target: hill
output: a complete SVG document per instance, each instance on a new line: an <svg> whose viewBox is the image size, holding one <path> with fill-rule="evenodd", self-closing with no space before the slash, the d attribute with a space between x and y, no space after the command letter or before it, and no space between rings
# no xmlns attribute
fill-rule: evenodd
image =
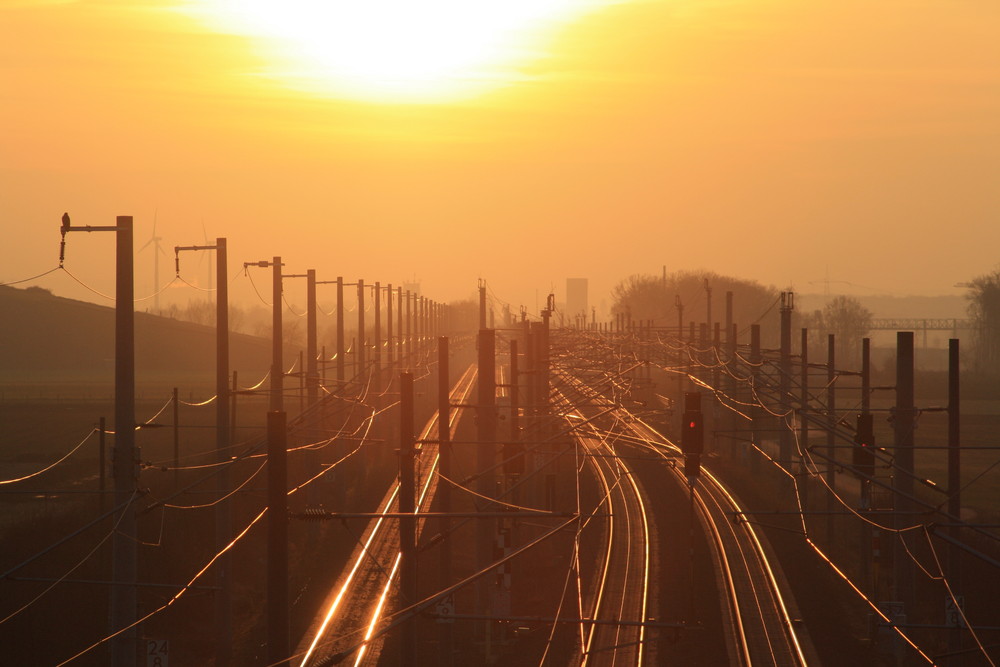
<svg viewBox="0 0 1000 667"><path fill-rule="evenodd" d="M56 296L44 289L33 287L22 289L0 286L0 387L7 391L21 387L112 386L114 379L115 312L113 308ZM140 312L135 312L135 350L137 387L181 386L186 387L213 387L215 368L215 329L211 327ZM269 339L232 332L230 339L230 367L239 373L242 385L259 380L270 369L271 343ZM288 348L285 353L290 363L299 350Z"/></svg>

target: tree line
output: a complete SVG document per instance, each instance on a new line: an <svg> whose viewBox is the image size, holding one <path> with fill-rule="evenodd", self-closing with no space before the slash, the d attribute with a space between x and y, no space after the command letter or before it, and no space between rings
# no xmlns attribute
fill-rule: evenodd
<svg viewBox="0 0 1000 667"><path fill-rule="evenodd" d="M710 336L714 335L714 323L720 322L724 327L727 291L733 293L732 320L737 326L739 343L748 343L751 324L760 324L762 347L777 348L780 344L780 320L777 314L780 307L781 291L773 286L766 286L754 280L733 277L706 271L677 271L657 276L650 274L635 274L619 282L612 290L612 313L625 315L634 321L651 322L658 327L677 328L680 323L687 337L691 323L704 323L711 316ZM806 328L809 333L810 348L826 351L827 333L835 335L837 365L851 366L860 364L861 339L870 334L873 314L854 297L837 295L821 309L807 313L793 310L792 319L793 332ZM726 332L722 331L721 338L726 341Z"/></svg>

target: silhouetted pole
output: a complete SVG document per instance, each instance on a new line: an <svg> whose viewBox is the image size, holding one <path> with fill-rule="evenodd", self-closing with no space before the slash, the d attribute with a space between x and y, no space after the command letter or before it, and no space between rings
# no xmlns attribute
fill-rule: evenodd
<svg viewBox="0 0 1000 667"><path fill-rule="evenodd" d="M790 393L792 368L791 357L791 319L794 306L794 292L781 292L780 321L780 366L779 389L781 397L781 404L784 409L790 409L792 404ZM790 471L792 467L792 433L785 423L782 423L779 433L779 457L783 466ZM788 480L783 475L779 479Z"/></svg>
<svg viewBox="0 0 1000 667"><path fill-rule="evenodd" d="M509 396L510 398L510 438L513 440L520 440L520 422L519 418L520 408L520 399L519 382L520 378L518 358L518 345L517 340L512 338L509 344L510 366Z"/></svg>
<svg viewBox="0 0 1000 667"><path fill-rule="evenodd" d="M799 488L802 496L802 502L804 509L808 512L808 493L809 481L808 470L804 453L808 451L809 445L808 441L809 435L808 417L809 409L809 390L808 381L809 377L808 356L808 328L801 328L800 347L801 351L800 388L800 422L799 447L800 475L801 483Z"/></svg>
<svg viewBox="0 0 1000 667"><path fill-rule="evenodd" d="M387 297L386 302L386 349L387 365L391 375L394 362L394 351L393 346L394 342L393 331L393 288L391 284L387 284L386 293Z"/></svg>
<svg viewBox="0 0 1000 667"><path fill-rule="evenodd" d="M105 495L106 485L106 473L107 469L106 458L106 418L102 416L99 420L99 469L100 511L102 515L106 510L106 499Z"/></svg>
<svg viewBox="0 0 1000 667"><path fill-rule="evenodd" d="M733 323L733 300L734 294L731 290L726 292L725 307L725 330L727 338L727 343Z"/></svg>
<svg viewBox="0 0 1000 667"><path fill-rule="evenodd" d="M835 448L836 444L835 431L837 426L836 401L835 334L828 334L827 359L827 436L826 455L827 459L826 472L826 481L830 488L826 495L827 527L827 539L832 541L835 537L834 532L835 487L836 479Z"/></svg>
<svg viewBox="0 0 1000 667"><path fill-rule="evenodd" d="M684 360L685 350L683 343L684 338L683 333L683 312L684 308L679 294L675 294L675 306L678 316L678 328L677 337L678 345L676 355L676 364L678 372L675 375L677 382L677 396L674 401L675 405L679 406L683 404L686 383L680 369L686 365ZM680 420L680 410L675 410L678 420Z"/></svg>
<svg viewBox="0 0 1000 667"><path fill-rule="evenodd" d="M868 586L868 591L874 598L878 600L878 592L874 584L871 547L873 534L877 529L865 522L860 522L860 538L859 542L861 546L860 560L861 568L861 580L864 586ZM871 370L870 338L862 338L861 392L861 412L863 416L870 414ZM872 509L871 494L871 481L863 478L860 481L860 509L865 512Z"/></svg>
<svg viewBox="0 0 1000 667"><path fill-rule="evenodd" d="M419 355L421 348L423 329L423 308L424 298L414 292L413 315L413 332L415 349Z"/></svg>
<svg viewBox="0 0 1000 667"><path fill-rule="evenodd" d="M738 417L737 412L733 410L729 410L729 419L728 419L731 441L730 454L735 460L736 454L740 451L737 438L740 424ZM738 335L737 326L734 322L727 333L727 353L730 360L736 360L738 345ZM727 372L725 375L727 379L728 389L731 396L737 396L737 389L741 386L739 382Z"/></svg>
<svg viewBox="0 0 1000 667"><path fill-rule="evenodd" d="M427 309L428 301L426 297L420 296L418 299L418 349L423 349L427 330Z"/></svg>
<svg viewBox="0 0 1000 667"><path fill-rule="evenodd" d="M404 368L403 364L404 354L406 350L406 344L403 340L403 287L396 287L396 359L398 360L400 369Z"/></svg>
<svg viewBox="0 0 1000 667"><path fill-rule="evenodd" d="M304 352L300 349L298 352L298 357L297 366L299 370L297 374L299 379L298 395L299 399L299 414L301 415L305 408L305 387L306 383L305 372Z"/></svg>
<svg viewBox="0 0 1000 667"><path fill-rule="evenodd" d="M960 392L959 340L952 337L949 341L949 391L948 414L948 509L951 523L958 523L961 519L960 513L961 509ZM948 553L948 579L952 593L958 597L962 594L962 572L959 547L954 543L950 543ZM949 633L949 649L953 654L961 650L963 629L957 624ZM960 535L960 526L954 525L949 531L952 538L957 541ZM961 664L961 657L952 664Z"/></svg>
<svg viewBox="0 0 1000 667"><path fill-rule="evenodd" d="M316 293L316 269L308 269L306 274L307 280L307 365L306 370L308 405L313 406L317 403L319 396L319 377L317 365L318 329L318 320Z"/></svg>
<svg viewBox="0 0 1000 667"><path fill-rule="evenodd" d="M452 479L452 447L450 439L450 416L449 339L441 336L438 340L438 407L439 457L440 475L448 480ZM451 494L451 482L442 480L437 485L442 515L440 534L444 536L440 566L440 578L439 587L443 588L449 584L452 576L451 567L452 556L451 521L446 515L452 511ZM447 622L439 624L441 647L440 664L444 667L448 667L452 664L453 644L452 624Z"/></svg>
<svg viewBox="0 0 1000 667"><path fill-rule="evenodd" d="M134 498L137 492L139 475L138 456L135 446L135 385L133 220L132 216L117 216L115 226L72 226L69 215L63 214L61 227L60 268L63 264L66 234L73 231L112 231L116 234L115 374L115 440L112 463L112 472L115 489L115 506L121 507L114 519L116 527L112 540L112 580L109 621L112 632L131 626L135 621L137 609L137 529ZM137 636L135 627L130 627L111 641L111 660L114 667L133 667L137 657Z"/></svg>
<svg viewBox="0 0 1000 667"><path fill-rule="evenodd" d="M229 354L230 333L229 328L228 286L228 253L227 238L217 237L215 246L216 264L216 459L221 463L231 459L230 447L232 436L230 425ZM231 620L231 562L230 553L221 556L217 565L216 584L219 588L216 597L215 614L216 636L216 665L228 665L231 658L232 633ZM229 500L220 500L215 507L215 540L217 550L221 550L229 541L231 530L231 508ZM229 466L222 465L219 476L220 489L224 495L229 492L231 475Z"/></svg>
<svg viewBox="0 0 1000 667"><path fill-rule="evenodd" d="M420 338L418 339L420 342L420 347L422 350L427 340L428 320L427 315L430 308L430 299L424 296L420 297Z"/></svg>
<svg viewBox="0 0 1000 667"><path fill-rule="evenodd" d="M706 326L710 328L712 325L712 288L707 278L704 278L704 285L706 293L706 303L707 307L706 320Z"/></svg>
<svg viewBox="0 0 1000 667"><path fill-rule="evenodd" d="M337 347L336 357L337 361L336 366L338 389L342 391L345 380L345 356L344 333L344 307L343 278L338 276L336 280L336 292L337 298L336 321Z"/></svg>
<svg viewBox="0 0 1000 667"><path fill-rule="evenodd" d="M112 588L112 619L116 630L132 624L135 620L137 608L137 528L134 503L129 502L136 492L139 474L135 437L134 285L133 248L133 217L119 215L116 219L116 293L115 430L114 456L112 461L115 485L115 502L117 506L125 505L116 518L118 527L114 533L113 544L115 584ZM112 661L115 666L133 666L136 660L137 636L136 629L132 628L113 640Z"/></svg>
<svg viewBox="0 0 1000 667"><path fill-rule="evenodd" d="M413 325L412 320L412 304L413 300L410 290L406 290L406 323L405 327L406 333L406 368L412 367L412 355L413 351L412 340Z"/></svg>
<svg viewBox="0 0 1000 667"><path fill-rule="evenodd" d="M290 652L289 634L290 630L288 594L288 539L286 450L287 422L286 413L279 411L272 411L267 414L268 457L267 466L268 527L267 534L267 661L269 665L285 664Z"/></svg>
<svg viewBox="0 0 1000 667"><path fill-rule="evenodd" d="M677 311L678 315L678 332L677 334L678 340L683 340L683 315L684 307L681 300L679 295L675 295L675 307Z"/></svg>
<svg viewBox="0 0 1000 667"><path fill-rule="evenodd" d="M364 283L363 279L358 279L357 284L358 333L356 357L357 363L357 369L356 374L359 375L364 372L366 364L366 347L365 300Z"/></svg>
<svg viewBox="0 0 1000 667"><path fill-rule="evenodd" d="M381 291L380 282L376 281L373 288L374 310L374 344L373 357L375 373L379 374L381 370Z"/></svg>
<svg viewBox="0 0 1000 667"><path fill-rule="evenodd" d="M485 498L492 498L495 494L495 473L493 469L496 458L496 405L495 330L483 328L479 333L478 358L478 394L476 417L479 445L477 449L476 472L479 476L477 480L476 491ZM493 547L494 521L482 519L476 522L477 530L477 569L486 567L490 563ZM477 582L477 606L480 613L489 614L490 610L489 584L481 577Z"/></svg>
<svg viewBox="0 0 1000 667"><path fill-rule="evenodd" d="M232 373L231 398L230 433L235 435L237 427L237 411L238 383L238 371L234 370Z"/></svg>
<svg viewBox="0 0 1000 667"><path fill-rule="evenodd" d="M751 370L751 387L757 388L760 374L761 352L760 324L751 324L751 348L750 352ZM759 409L757 405L757 401L752 394L749 398L750 405L751 427L751 444L757 444L757 434L759 423ZM756 471L759 461L759 456L753 455L750 460L753 470Z"/></svg>
<svg viewBox="0 0 1000 667"><path fill-rule="evenodd" d="M893 477L897 513L894 527L898 530L911 525L914 521L912 497L914 489L914 424L915 412L914 379L914 335L912 331L899 331L897 335L896 402L893 416L895 457L896 470ZM909 557L897 538L894 551L896 594L895 600L903 601L905 613L912 613L909 607L913 601L913 568Z"/></svg>
<svg viewBox="0 0 1000 667"><path fill-rule="evenodd" d="M399 495L398 506L401 516L398 526L401 556L400 571L399 607L404 608L417 602L416 534L414 450L414 408L413 375L407 372L400 375L400 436L399 459ZM417 664L416 655L416 614L412 615L402 622L400 664L404 667L410 667Z"/></svg>
<svg viewBox="0 0 1000 667"><path fill-rule="evenodd" d="M536 342L537 332L533 323L525 321L524 336L525 344L526 366L525 371L528 377L526 384L526 397L525 416L537 414L537 346ZM527 419L528 428L534 429L535 419Z"/></svg>
<svg viewBox="0 0 1000 667"><path fill-rule="evenodd" d="M480 280L479 285L479 328L482 330L487 328L487 318L486 311L487 307L486 288L485 280Z"/></svg>
<svg viewBox="0 0 1000 667"><path fill-rule="evenodd" d="M404 340L403 336L404 330L404 296L402 287L397 287L397 294L397 357L401 369L404 368Z"/></svg>
<svg viewBox="0 0 1000 667"><path fill-rule="evenodd" d="M109 621L112 632L131 626L136 620L137 530L134 499L138 486L138 454L135 447L135 384L133 220L132 216L117 216L115 226L72 226L68 214L62 216L60 262L62 267L66 233L73 231L112 231L116 234L115 374L115 440L112 461L112 473L115 490L114 506L121 507L114 519L116 527L112 540L112 580ZM111 660L114 667L133 667L137 657L137 635L134 627L123 632L111 641Z"/></svg>
<svg viewBox="0 0 1000 667"><path fill-rule="evenodd" d="M282 289L281 260L280 256L275 256L272 261L272 297L273 301L272 326L272 353L270 411L281 411L283 407L283 378L284 380L282 329Z"/></svg>
<svg viewBox="0 0 1000 667"><path fill-rule="evenodd" d="M174 481L175 487L178 487L179 463L179 444L180 440L179 435L179 396L178 387L173 387L171 399L173 415L172 433L173 439L173 453Z"/></svg>
<svg viewBox="0 0 1000 667"><path fill-rule="evenodd" d="M230 353L229 309L228 300L228 262L227 239L223 237L217 237L215 246L216 262L216 440L217 460L222 461L229 460L230 456L229 448L231 440L230 421L229 359ZM228 491L228 486L222 487Z"/></svg>
<svg viewBox="0 0 1000 667"><path fill-rule="evenodd" d="M551 315L554 309L554 295L550 294L547 301L547 308L542 311L542 324L540 344L540 353L538 359L540 375L540 394L539 398L543 414L548 414L548 406L550 394L549 388L550 359L550 345L549 340Z"/></svg>

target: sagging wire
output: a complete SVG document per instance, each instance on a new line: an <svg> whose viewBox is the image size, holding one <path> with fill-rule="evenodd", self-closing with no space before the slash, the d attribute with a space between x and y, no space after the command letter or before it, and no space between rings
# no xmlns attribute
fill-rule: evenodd
<svg viewBox="0 0 1000 667"><path fill-rule="evenodd" d="M211 502L197 505L180 505L165 503L160 504L161 508L179 509L199 509L213 507L233 496L249 484L264 468L266 464L266 459L257 469L240 484L230 492Z"/></svg>
<svg viewBox="0 0 1000 667"><path fill-rule="evenodd" d="M93 435L100 430L97 428L92 428L82 440L68 452L56 461L41 469L27 475L12 479L0 480L0 485L12 484L34 478L50 470L65 461L83 446Z"/></svg>
<svg viewBox="0 0 1000 667"><path fill-rule="evenodd" d="M214 402L219 396L216 394L203 401L197 402L189 402L182 399L178 399L179 403L191 407L201 407L206 406Z"/></svg>
<svg viewBox="0 0 1000 667"><path fill-rule="evenodd" d="M282 290L282 300L287 310L297 317L304 317L308 314L305 312L298 312L294 309L285 296Z"/></svg>
<svg viewBox="0 0 1000 667"><path fill-rule="evenodd" d="M0 287L20 284L36 280L59 270L62 266L57 266L37 275L28 278L0 283Z"/></svg>
<svg viewBox="0 0 1000 667"><path fill-rule="evenodd" d="M175 276L175 280L178 280L187 286L198 291L209 292L209 293L217 291L217 288L204 288L190 282L185 279L178 274ZM240 274L236 274L237 276Z"/></svg>
<svg viewBox="0 0 1000 667"><path fill-rule="evenodd" d="M61 667L74 661L107 642L138 626L175 604L195 583L219 558L233 548L266 514L268 508L264 508L253 520L220 551L210 558L206 564L164 604L131 623L106 636L85 648L69 658L59 663L56 667Z"/></svg>
<svg viewBox="0 0 1000 667"><path fill-rule="evenodd" d="M857 512L830 486L825 478L819 474L819 467L808 452L804 450L798 440L798 433L788 421L792 409L783 415L775 413L764 404L751 378L751 393L756 402L754 407L760 407L773 416L778 417L792 433L801 459L808 460L811 465L811 476L817 477L837 501L852 514L873 526L894 534L902 541L903 546L911 560L927 575L932 576L910 550L903 537L903 533L921 529L926 533L927 529L924 524L917 524L899 529L889 528L872 521ZM839 567L810 538L806 527L804 510L802 503L797 479L778 462L760 448L754 442L750 445L784 473L792 477L797 502L799 518L803 528L803 537L806 542L850 587L926 661L933 664L933 660L900 628L895 625ZM830 383L834 382L840 377L839 373ZM693 357L692 362L699 363Z"/></svg>
<svg viewBox="0 0 1000 667"><path fill-rule="evenodd" d="M989 655L987 650L966 615L963 606L954 592L947 578L944 574L944 570L941 564L939 556L931 538L930 533L924 525L923 531L929 549L935 561L939 574L937 577L932 576L931 578L941 581L954 607L958 612L960 616L962 627L968 630L975 643L984 657L991 666L995 667L996 663Z"/></svg>
<svg viewBox="0 0 1000 667"><path fill-rule="evenodd" d="M115 296L112 296L96 289L86 283L63 265L61 265L55 269L40 275L46 275L56 270L61 270L66 273L69 277L87 290L98 296L113 302L117 300ZM173 284L179 280L196 289L202 289L188 283L178 276L176 276L149 295L133 298L133 302L137 303L149 300L161 294L169 289ZM206 290L210 292L215 290Z"/></svg>
<svg viewBox="0 0 1000 667"><path fill-rule="evenodd" d="M99 291L91 287L78 278L64 266L60 265L60 269L66 273L70 278L89 291L103 298L113 302L117 300L115 297Z"/></svg>
<svg viewBox="0 0 1000 667"><path fill-rule="evenodd" d="M170 406L174 399L171 396L166 402L153 416L143 422L136 425L135 429L138 430L145 426L153 424L158 417Z"/></svg>
<svg viewBox="0 0 1000 667"><path fill-rule="evenodd" d="M117 630L85 648L69 658L59 663L56 667L61 667L72 662L116 637L141 624L175 604L219 559L245 537L254 526L261 521L267 512L266 506L226 545L208 560L205 565L165 603L134 622ZM329 472L331 468L327 468L323 472L304 483L289 491L288 496Z"/></svg>
<svg viewBox="0 0 1000 667"><path fill-rule="evenodd" d="M487 502L503 506L503 507L524 512L537 512L541 517L552 513L547 510L505 502L499 499L481 494L455 480L448 477L438 472L438 477L455 488Z"/></svg>
<svg viewBox="0 0 1000 667"><path fill-rule="evenodd" d="M267 307L273 307L273 304L268 302L263 298L255 284L252 275L248 270L249 267L244 266L243 273L246 277L248 277L254 292L260 301Z"/></svg>

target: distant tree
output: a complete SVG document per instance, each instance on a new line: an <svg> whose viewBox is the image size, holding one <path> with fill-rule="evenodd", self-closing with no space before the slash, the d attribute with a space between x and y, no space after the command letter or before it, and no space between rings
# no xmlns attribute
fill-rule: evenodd
<svg viewBox="0 0 1000 667"><path fill-rule="evenodd" d="M827 334L833 334L835 338L835 364L839 368L861 365L861 341L870 333L872 325L872 313L860 303L858 299L848 296L837 296L830 300L822 310L817 310L810 316L804 317L801 325L809 329L811 340L811 347L815 348L814 355L822 351L820 358L824 358L827 348Z"/></svg>
<svg viewBox="0 0 1000 667"><path fill-rule="evenodd" d="M991 273L977 277L969 283L968 302L968 312L974 328L973 360L977 370L994 372L1000 369L1000 270L996 270Z"/></svg>
<svg viewBox="0 0 1000 667"><path fill-rule="evenodd" d="M230 332L242 332L246 317L246 310L239 306L231 304L230 303L228 316Z"/></svg>
<svg viewBox="0 0 1000 667"><path fill-rule="evenodd" d="M749 342L749 334L745 332L753 324L761 324L762 344L766 347L777 347L779 325L778 310L779 290L751 280L725 276L710 272L679 271L662 276L636 274L623 279L612 290L612 314L630 313L633 321L653 320L655 326L677 327L678 320L677 301L683 306L683 320L686 334L690 322L701 323L706 321L708 314L706 284L712 291L712 322L709 331L711 336L716 322L725 325L726 292L733 291L733 320L740 330L740 343ZM723 330L722 339L727 339Z"/></svg>
<svg viewBox="0 0 1000 667"><path fill-rule="evenodd" d="M447 305L448 311L447 318L450 328L456 332L475 332L479 330L479 300L468 299L448 303Z"/></svg>
<svg viewBox="0 0 1000 667"><path fill-rule="evenodd" d="M216 303L211 300L192 299L183 307L173 304L161 309L160 314L165 317L214 327L216 320ZM247 328L248 319L252 311L231 303L229 307L229 328L231 332L255 333L256 323L251 329ZM270 323L269 311L262 311L269 317L263 317L254 311L255 319L264 319ZM269 329L267 335L271 335Z"/></svg>

